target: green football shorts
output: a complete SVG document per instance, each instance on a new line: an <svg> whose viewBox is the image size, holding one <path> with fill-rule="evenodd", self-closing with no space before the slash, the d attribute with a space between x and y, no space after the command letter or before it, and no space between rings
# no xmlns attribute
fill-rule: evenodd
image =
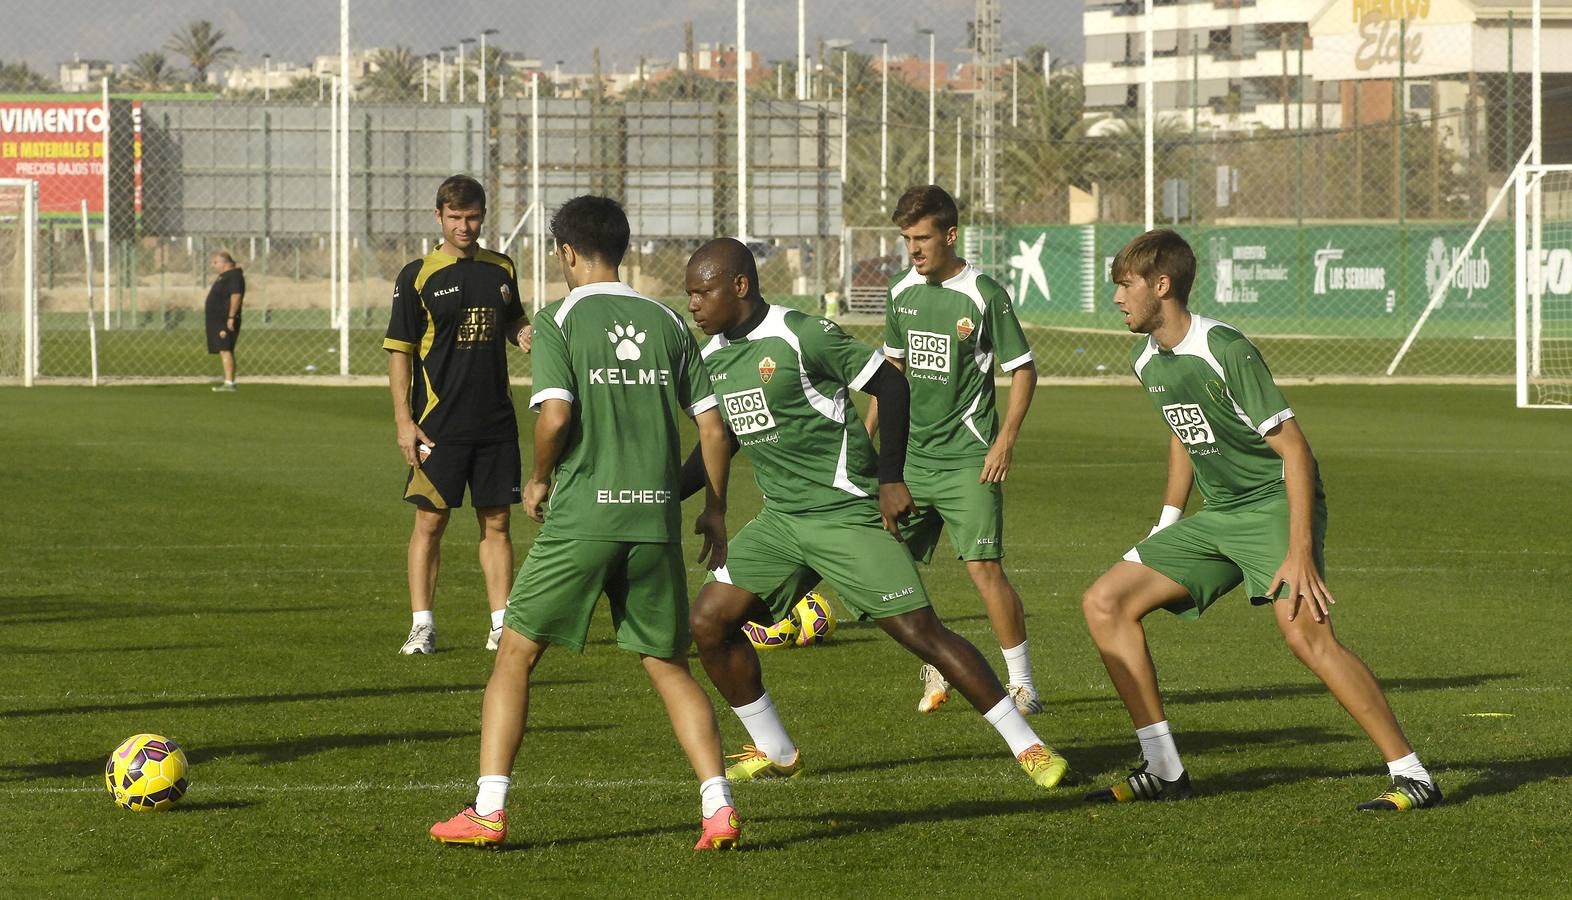
<svg viewBox="0 0 1572 900"><path fill-rule="evenodd" d="M938 545L941 530L947 530L957 558L968 561L995 560L1003 557L1003 503L1001 483L979 483L982 467L968 465L948 470L926 468L908 462L905 468L906 483L918 513L902 523L901 532L914 559L930 562Z"/></svg>
<svg viewBox="0 0 1572 900"><path fill-rule="evenodd" d="M730 540L726 565L708 574L706 580L734 585L755 594L768 603L777 620L784 618L814 571L836 589L842 602L861 618L886 618L930 606L930 601L908 551L883 529L877 514L861 522L838 521L828 518L784 515L767 506Z"/></svg>
<svg viewBox="0 0 1572 900"><path fill-rule="evenodd" d="M1171 612L1191 619L1198 618L1213 602L1244 582L1253 603L1266 603L1278 598L1266 596L1273 577L1287 556L1289 521L1286 495L1235 510L1217 511L1204 509L1173 524L1137 544L1123 558L1158 571L1186 588L1190 596L1165 607ZM1323 497L1317 496L1313 516L1313 547L1315 567L1324 575L1324 542L1328 511Z"/></svg>
<svg viewBox="0 0 1572 900"><path fill-rule="evenodd" d="M686 577L680 544L620 542L541 537L534 542L510 592L504 622L510 628L539 642L563 645L582 652L598 597L604 592L608 598L618 647L666 660L686 653L690 642Z"/></svg>

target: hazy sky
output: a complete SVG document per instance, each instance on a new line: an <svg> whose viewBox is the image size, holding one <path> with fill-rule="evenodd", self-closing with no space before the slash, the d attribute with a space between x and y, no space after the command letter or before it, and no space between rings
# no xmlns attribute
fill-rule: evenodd
<svg viewBox="0 0 1572 900"><path fill-rule="evenodd" d="M431 52L490 27L500 30L489 42L549 62L562 58L569 70L588 71L592 47L601 47L603 68L630 71L641 57L672 60L683 47L683 22L693 20L696 43L734 42L737 11L734 0L573 0L569 2L448 0L441 2L351 0L351 33L354 46L410 45L418 52ZM316 55L338 51L338 4L328 0L255 0L246 4L190 0L52 0L48 2L7 2L0 27L0 61L25 61L52 78L57 63L80 57L128 61L142 51L162 49L170 34L196 19L211 19L239 52L238 64L257 64L265 51L278 60L305 62ZM888 37L892 54L927 52L927 39L916 31L927 26L936 30L939 58L960 62L973 0L807 0L807 35L811 54L819 39L853 39L865 52L875 50L868 38ZM1003 0L1003 50L1017 53L1030 44L1046 44L1058 58L1080 59L1082 0ZM796 3L751 1L748 8L748 43L767 60L791 58L796 53Z"/></svg>

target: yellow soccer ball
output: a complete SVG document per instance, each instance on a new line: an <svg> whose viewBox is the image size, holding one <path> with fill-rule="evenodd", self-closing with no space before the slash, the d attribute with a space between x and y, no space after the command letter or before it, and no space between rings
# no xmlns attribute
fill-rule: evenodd
<svg viewBox="0 0 1572 900"><path fill-rule="evenodd" d="M190 784L189 765L186 755L177 743L161 735L145 733L126 738L111 755L105 769L105 785L117 804L132 811L152 811L168 809L186 793Z"/></svg>

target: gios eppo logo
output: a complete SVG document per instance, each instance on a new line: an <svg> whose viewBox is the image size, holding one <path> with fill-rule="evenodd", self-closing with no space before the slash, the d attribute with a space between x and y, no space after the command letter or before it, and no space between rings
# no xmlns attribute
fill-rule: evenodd
<svg viewBox="0 0 1572 900"><path fill-rule="evenodd" d="M745 391L723 395L722 402L724 413L734 434L740 436L776 428L776 423L768 407L763 388L754 388Z"/></svg>
<svg viewBox="0 0 1572 900"><path fill-rule="evenodd" d="M1162 413L1176 436L1187 445L1198 445L1214 443L1213 431L1200 406L1196 404L1170 404L1162 407Z"/></svg>
<svg viewBox="0 0 1572 900"><path fill-rule="evenodd" d="M944 334L913 330L908 333L908 360L910 368L948 374L951 370L951 336Z"/></svg>

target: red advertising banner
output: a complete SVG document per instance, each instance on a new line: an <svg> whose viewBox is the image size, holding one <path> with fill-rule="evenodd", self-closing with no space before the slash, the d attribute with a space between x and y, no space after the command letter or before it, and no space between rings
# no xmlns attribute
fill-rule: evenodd
<svg viewBox="0 0 1572 900"><path fill-rule="evenodd" d="M81 203L84 198L92 215L103 215L104 142L108 124L102 104L94 101L0 100L0 177L33 179L39 183L39 214L80 216Z"/></svg>

